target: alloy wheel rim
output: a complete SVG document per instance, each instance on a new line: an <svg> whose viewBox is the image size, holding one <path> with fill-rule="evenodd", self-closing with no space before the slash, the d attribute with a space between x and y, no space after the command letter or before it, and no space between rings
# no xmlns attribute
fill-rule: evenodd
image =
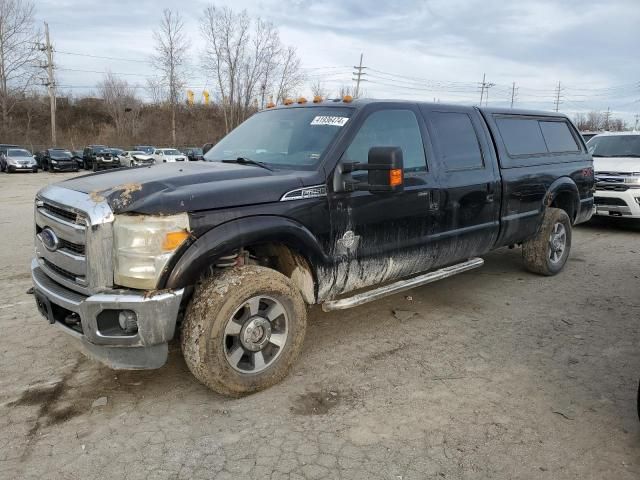
<svg viewBox="0 0 640 480"><path fill-rule="evenodd" d="M275 298L265 295L256 295L245 301L233 314L228 320L224 332L224 351L226 360L233 369L244 374L253 374L262 372L274 363L282 352L288 338L288 329L289 321L287 313L281 302Z"/></svg>
<svg viewBox="0 0 640 480"><path fill-rule="evenodd" d="M557 222L553 227L549 240L549 260L556 265L562 258L566 249L567 239L567 233L563 223Z"/></svg>

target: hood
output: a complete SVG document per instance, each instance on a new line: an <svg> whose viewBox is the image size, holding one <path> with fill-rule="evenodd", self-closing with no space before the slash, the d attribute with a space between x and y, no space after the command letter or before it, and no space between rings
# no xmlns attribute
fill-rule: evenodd
<svg viewBox="0 0 640 480"><path fill-rule="evenodd" d="M636 157L593 157L594 171L595 173L602 172L612 172L627 173L640 172L640 158Z"/></svg>
<svg viewBox="0 0 640 480"><path fill-rule="evenodd" d="M310 181L317 181L317 172L271 171L256 166L209 162L192 163L166 163L134 170L122 169L80 176L61 182L59 186L89 194L97 203L106 199L114 213L132 212L150 214L171 214L279 201L283 194L291 190L305 186L303 177L314 177Z"/></svg>
<svg viewBox="0 0 640 480"><path fill-rule="evenodd" d="M153 158L153 157L147 154L133 154L132 157L136 159L143 160L152 160Z"/></svg>

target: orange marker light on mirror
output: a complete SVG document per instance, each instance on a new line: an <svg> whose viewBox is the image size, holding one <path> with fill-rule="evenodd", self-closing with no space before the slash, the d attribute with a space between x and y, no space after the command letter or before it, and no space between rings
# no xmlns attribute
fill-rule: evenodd
<svg viewBox="0 0 640 480"><path fill-rule="evenodd" d="M392 187L398 186L403 184L403 170L401 169L391 169L389 172L389 185Z"/></svg>

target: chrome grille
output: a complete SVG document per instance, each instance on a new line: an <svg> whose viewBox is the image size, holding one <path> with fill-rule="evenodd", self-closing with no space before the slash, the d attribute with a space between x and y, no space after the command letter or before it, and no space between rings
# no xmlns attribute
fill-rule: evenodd
<svg viewBox="0 0 640 480"><path fill-rule="evenodd" d="M66 287L86 295L97 292L112 285L113 274L111 253L112 249L112 228L113 214L105 201L96 202L87 194L53 185L45 188L37 196L35 206L35 229L36 233L35 244L36 258L43 272L54 281ZM55 246L47 248L43 240L43 229L50 229L56 238ZM51 233L45 231L44 240L51 240L46 238Z"/></svg>

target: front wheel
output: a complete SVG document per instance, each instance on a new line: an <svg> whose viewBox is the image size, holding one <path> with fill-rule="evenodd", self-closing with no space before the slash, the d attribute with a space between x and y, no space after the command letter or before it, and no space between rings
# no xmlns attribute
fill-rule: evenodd
<svg viewBox="0 0 640 480"><path fill-rule="evenodd" d="M97 172L99 169L99 168L96 162L93 162L92 168L93 172Z"/></svg>
<svg viewBox="0 0 640 480"><path fill-rule="evenodd" d="M301 351L306 330L306 309L301 294L288 277L274 270L257 266L243 266L224 270L203 281L197 288L187 309L182 327L182 350L187 365L196 378L213 390L224 395L239 396L266 389L282 380L288 373Z"/></svg>
<svg viewBox="0 0 640 480"><path fill-rule="evenodd" d="M524 243L522 250L525 268L534 273L549 276L559 273L563 268L569 256L572 237L572 227L570 218L564 210L553 208L546 208L542 225L536 236Z"/></svg>

